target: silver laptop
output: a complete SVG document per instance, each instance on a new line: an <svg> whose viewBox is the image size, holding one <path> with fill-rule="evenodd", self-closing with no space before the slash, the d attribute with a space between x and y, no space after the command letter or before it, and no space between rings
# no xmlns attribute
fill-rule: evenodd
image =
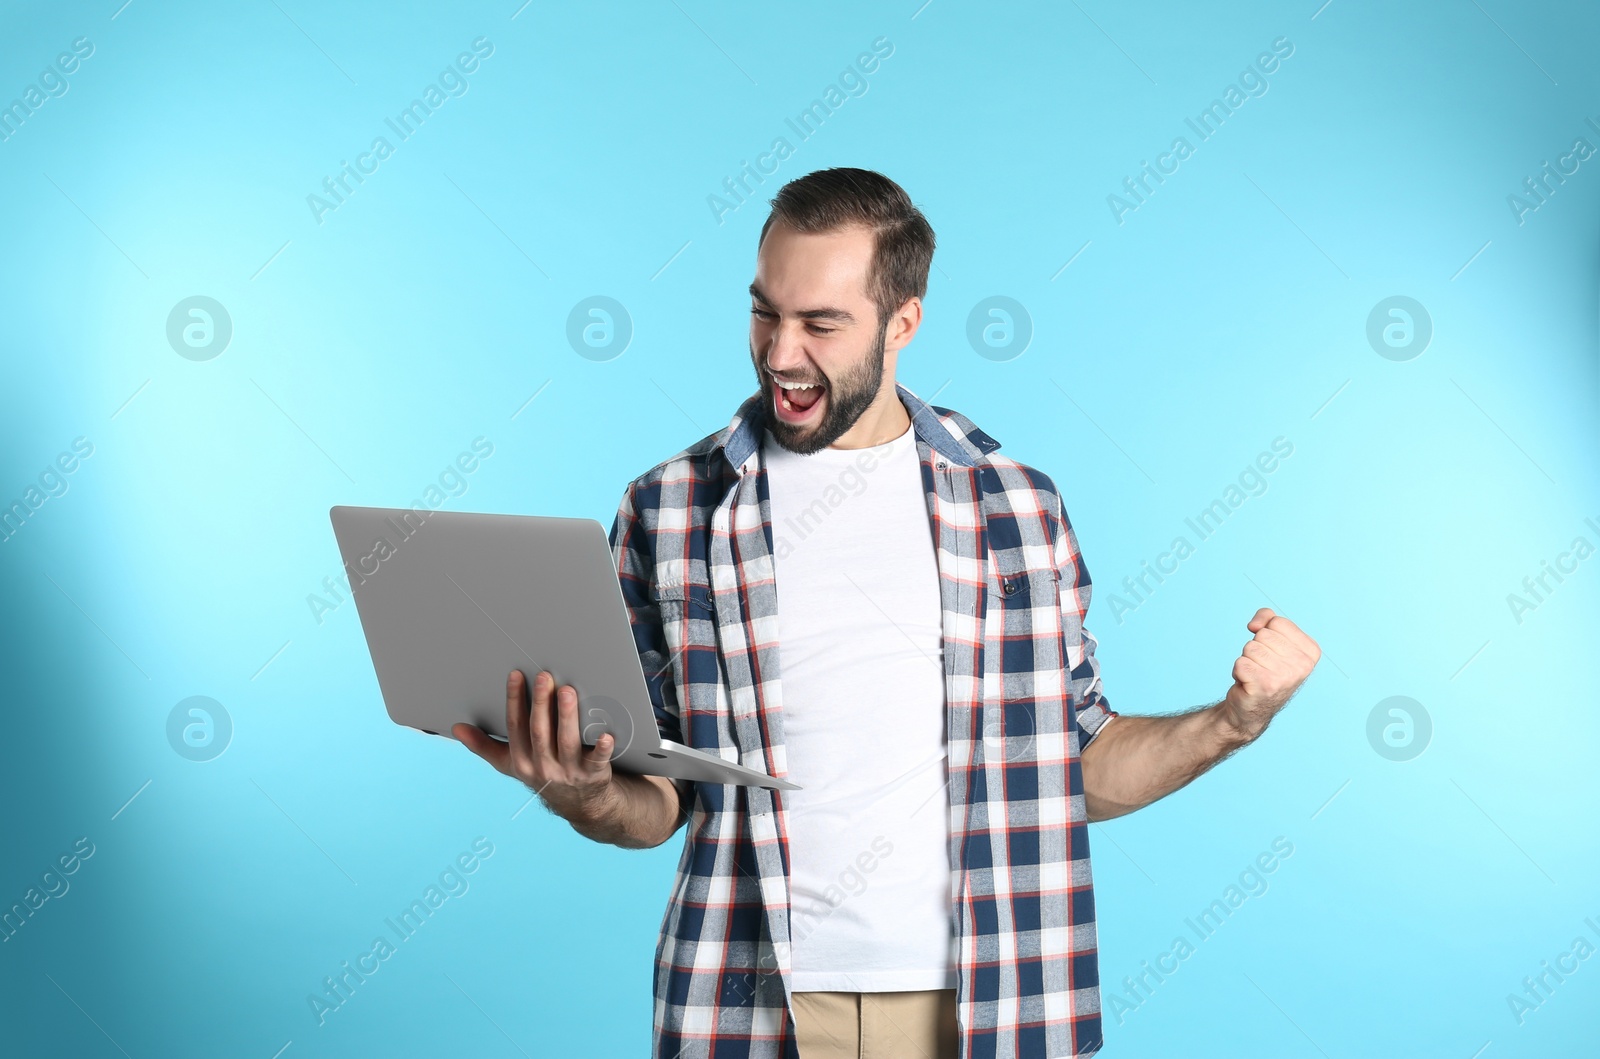
<svg viewBox="0 0 1600 1059"><path fill-rule="evenodd" d="M591 747L602 732L614 734L613 765L624 771L681 779L791 790L799 785L661 738L604 527L591 519L336 506L329 513L388 713L395 722L437 735L449 733L453 723L467 722L505 739L505 684L511 669L522 669L530 684L539 671L550 670L558 686L571 684L577 692L583 744Z"/></svg>

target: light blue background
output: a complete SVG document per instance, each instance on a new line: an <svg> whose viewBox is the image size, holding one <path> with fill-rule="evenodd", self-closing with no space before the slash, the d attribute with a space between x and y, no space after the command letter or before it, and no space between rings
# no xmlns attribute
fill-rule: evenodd
<svg viewBox="0 0 1600 1059"><path fill-rule="evenodd" d="M1553 1056L1590 1050L1600 1029L1600 960L1589 959L1519 1026L1505 999L1600 920L1595 640L1600 560L1590 559L1518 623L1506 598L1581 535L1600 545L1596 455L1598 157L1519 223L1506 198L1600 123L1596 9L1571 3L1109 5L637 3L173 4L13 6L0 20L0 103L13 98L79 36L95 53L0 149L3 396L0 502L10 504L80 435L95 451L4 545L6 728L0 904L11 905L82 835L96 852L0 951L6 1053L49 1056L644 1055L649 1044L651 956L681 840L644 853L590 845L457 745L398 728L385 719L353 605L314 621L306 600L339 565L326 514L332 504L407 504L479 435L495 448L448 508L611 518L626 481L725 422L750 388L745 294L766 202L783 181L832 164L876 168L905 186L939 235L923 330L902 359L901 382L962 412L1061 485L1097 588L1091 617L1111 704L1126 713L1173 712L1220 698L1257 606L1278 606L1325 650L1316 674L1260 741L1164 802L1092 830L1109 1056ZM427 925L320 1026L306 1001L480 835L495 851ZM495 52L345 203L316 223L305 199L480 35ZM1280 36L1295 48L1267 83L1119 226L1105 201ZM1281 434L1294 453L1146 602L1117 621L1110 598ZM1114 1018L1111 998L1280 835L1295 851L1239 911L1138 1008ZM165 338L168 312L192 294L217 298L233 320L232 344L209 362L181 358ZM1387 761L1367 741L1367 714L1392 694L1415 698L1433 719L1432 743L1411 761ZM596 293L624 303L635 333L615 360L581 358L565 338L569 310ZM196 764L168 744L167 715L193 694L222 702L235 728L225 754ZM1435 332L1414 360L1382 358L1365 339L1368 312L1391 294L1420 300ZM967 313L994 294L1025 305L1034 333L1022 355L994 361L967 343ZM785 126L880 35L894 53L803 143ZM782 134L796 149L749 201L719 224L706 198Z"/></svg>

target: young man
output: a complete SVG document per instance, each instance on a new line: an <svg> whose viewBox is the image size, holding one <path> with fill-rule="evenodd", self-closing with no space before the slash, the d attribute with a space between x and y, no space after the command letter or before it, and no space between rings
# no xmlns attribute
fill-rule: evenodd
<svg viewBox="0 0 1600 1059"><path fill-rule="evenodd" d="M612 772L610 735L582 747L575 694L541 674L529 693L520 671L507 679L508 744L461 724L454 733L473 751L527 784L584 836L625 847L654 847L690 824L656 955L654 1055L823 1059L848 1056L1089 1056L1103 1046L1088 822L1123 815L1167 795L1259 735L1316 665L1318 646L1287 618L1259 609L1224 699L1179 716L1117 715L1102 692L1094 638L1084 627L1091 582L1060 495L1047 475L995 453L1000 444L958 413L928 405L894 380L898 357L918 331L935 236L900 186L871 171L831 168L783 186L762 232L752 293L750 351L759 387L728 424L629 484L610 538L662 734L802 784L790 793Z"/></svg>

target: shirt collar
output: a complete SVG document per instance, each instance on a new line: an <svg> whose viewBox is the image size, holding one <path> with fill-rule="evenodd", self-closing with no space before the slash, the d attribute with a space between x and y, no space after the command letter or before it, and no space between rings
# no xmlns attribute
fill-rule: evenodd
<svg viewBox="0 0 1600 1059"><path fill-rule="evenodd" d="M906 387L896 382L896 392L910 415L912 429L917 437L954 464L968 468L1001 446L1001 444L958 413L948 410L940 410L922 400ZM763 389L745 399L726 428L717 435L712 451L720 450L738 475L751 468L759 452L767 417L767 395Z"/></svg>

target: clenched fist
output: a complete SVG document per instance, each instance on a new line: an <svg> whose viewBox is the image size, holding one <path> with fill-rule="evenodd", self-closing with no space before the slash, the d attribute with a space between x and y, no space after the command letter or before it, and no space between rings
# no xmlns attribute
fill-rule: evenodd
<svg viewBox="0 0 1600 1059"><path fill-rule="evenodd" d="M1276 614L1269 608L1260 608L1246 626L1255 635L1244 647L1232 670L1234 683L1223 700L1223 710L1238 730L1250 740L1256 738L1308 677L1320 657L1320 649L1313 639L1286 617Z"/></svg>

